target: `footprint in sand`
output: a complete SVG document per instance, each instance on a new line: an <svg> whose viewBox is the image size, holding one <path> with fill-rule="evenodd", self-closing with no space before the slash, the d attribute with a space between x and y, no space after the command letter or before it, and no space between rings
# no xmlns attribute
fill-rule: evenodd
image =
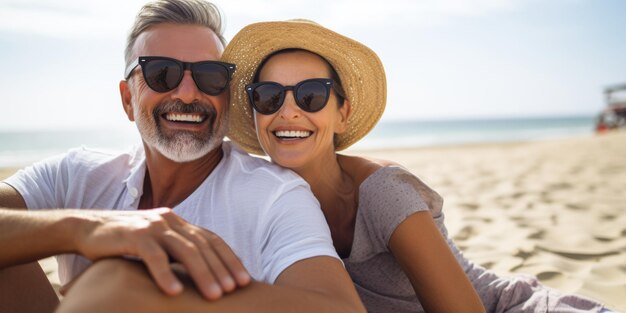
<svg viewBox="0 0 626 313"><path fill-rule="evenodd" d="M465 202L467 203L459 203L459 206L463 208L468 209L472 211L476 211L479 207L479 205L475 203L471 203Z"/></svg>
<svg viewBox="0 0 626 313"><path fill-rule="evenodd" d="M456 242L457 240L462 241L467 240L471 237L476 234L476 233L473 227L471 226L465 226L459 230L456 235L455 234L453 238Z"/></svg>

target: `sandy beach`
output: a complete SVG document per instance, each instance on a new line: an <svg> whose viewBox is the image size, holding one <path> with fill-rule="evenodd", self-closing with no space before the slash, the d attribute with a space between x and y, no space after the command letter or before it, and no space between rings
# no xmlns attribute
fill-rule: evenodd
<svg viewBox="0 0 626 313"><path fill-rule="evenodd" d="M537 276L544 284L566 293L575 293L595 299L618 311L626 311L626 131L603 135L531 142L506 143L386 150L358 152L369 156L393 160L405 166L443 196L447 224L451 235L468 258L502 275L511 275L521 273ZM58 283L55 263L49 259L42 263L52 281ZM8 176L16 169L0 169L0 180Z"/></svg>

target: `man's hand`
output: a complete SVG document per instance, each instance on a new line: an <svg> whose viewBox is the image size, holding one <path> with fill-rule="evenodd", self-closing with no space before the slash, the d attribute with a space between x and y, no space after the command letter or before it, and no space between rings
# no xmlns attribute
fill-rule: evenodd
<svg viewBox="0 0 626 313"><path fill-rule="evenodd" d="M94 213L86 216L89 221L75 238L75 244L78 253L93 261L109 257L120 256L134 257L143 261L159 287L168 295L178 295L183 289L181 282L175 276L169 263L170 258L182 263L204 297L211 300L219 299L223 293L231 292L237 287L245 286L251 281L250 276L239 259L230 248L220 237L209 231L188 223L167 208L161 208L152 210L119 212L104 211L100 212L88 211Z"/></svg>
<svg viewBox="0 0 626 313"><path fill-rule="evenodd" d="M0 209L0 268L32 262L45 257L67 253L76 253L84 256L93 261L105 258L123 256L143 261L160 289L170 295L180 294L183 287L174 274L169 261L172 259L182 264L204 297L211 300L218 299L223 294L248 284L251 279L241 262L227 244L218 236L211 232L188 223L167 208L139 211L62 210L46 210L31 212L4 209ZM0 196L0 207L4 204Z"/></svg>

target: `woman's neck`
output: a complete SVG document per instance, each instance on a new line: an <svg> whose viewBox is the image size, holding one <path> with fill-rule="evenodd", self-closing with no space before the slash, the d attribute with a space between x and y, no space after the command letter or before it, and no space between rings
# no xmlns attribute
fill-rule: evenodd
<svg viewBox="0 0 626 313"><path fill-rule="evenodd" d="M308 164L304 168L292 169L295 171L308 182L313 193L320 203L320 205L330 229L334 244L336 249L340 255L345 255L349 254L351 248L353 237L357 206L357 192L358 186L351 175L343 170L338 160L338 155L334 153L327 158L318 160L312 164Z"/></svg>
<svg viewBox="0 0 626 313"><path fill-rule="evenodd" d="M310 186L313 193L320 202L325 199L332 199L344 195L353 194L353 186L351 177L343 170L338 161L336 153L331 153L333 154L326 157L318 158L315 162L311 162L302 167L292 169L303 178L307 181ZM332 204L332 202L327 204Z"/></svg>

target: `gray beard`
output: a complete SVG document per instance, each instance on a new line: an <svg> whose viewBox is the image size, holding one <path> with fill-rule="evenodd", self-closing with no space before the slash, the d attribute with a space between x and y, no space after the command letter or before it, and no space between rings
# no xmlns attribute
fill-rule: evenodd
<svg viewBox="0 0 626 313"><path fill-rule="evenodd" d="M153 147L168 159L177 162L188 162L199 159L220 146L228 129L227 125L228 121L228 110L224 111L220 119L216 125L216 118L217 114L213 106L208 104L196 102L191 104L185 104L180 101L163 102L156 107L151 115L136 104L139 102L133 100L133 104L136 124L144 142L149 146ZM160 118L164 113L173 111L187 113L201 113L207 116L209 126L206 132L200 133L181 131L166 133L162 128L160 124Z"/></svg>

